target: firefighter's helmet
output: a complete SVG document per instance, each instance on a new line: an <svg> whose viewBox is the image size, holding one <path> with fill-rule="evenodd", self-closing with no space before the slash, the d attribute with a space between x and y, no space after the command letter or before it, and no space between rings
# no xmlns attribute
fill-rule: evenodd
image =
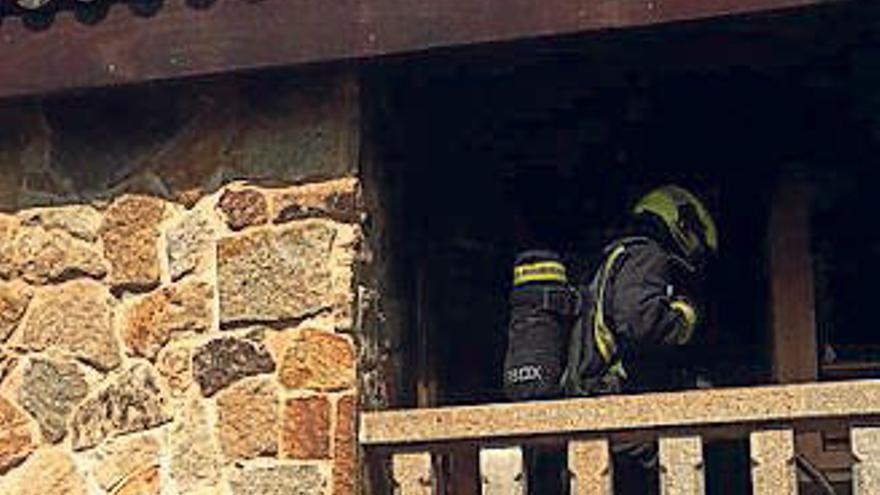
<svg viewBox="0 0 880 495"><path fill-rule="evenodd" d="M698 259L717 252L718 248L718 238L715 222L702 201L689 191L679 186L673 185L666 185L654 189L639 199L633 209L635 215L652 214L659 218L668 230L673 240L685 256L692 259Z"/></svg>

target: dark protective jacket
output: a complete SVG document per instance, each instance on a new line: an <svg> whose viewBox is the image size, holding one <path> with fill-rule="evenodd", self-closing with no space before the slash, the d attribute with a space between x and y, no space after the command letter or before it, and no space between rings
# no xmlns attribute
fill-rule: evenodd
<svg viewBox="0 0 880 495"><path fill-rule="evenodd" d="M640 346L654 346L672 343L685 324L681 313L672 308L673 301L684 298L693 301L695 294L688 294L693 290L695 270L687 261L662 248L659 243L648 238L624 239L625 251L616 270L612 269L611 275L607 281L605 314L616 334L630 343Z"/></svg>
<svg viewBox="0 0 880 495"><path fill-rule="evenodd" d="M670 354L674 352L689 324L682 313L674 307L674 301L686 301L693 306L696 299L696 268L666 247L660 241L644 236L624 238L613 243L605 250L605 259L588 286L584 290L585 307L581 320L573 330L567 368L562 381L568 395L593 395L626 391L655 390L673 387L672 381L676 371L668 365ZM613 338L613 357L601 352L594 329L594 320L600 316ZM599 298L603 304L599 315Z"/></svg>

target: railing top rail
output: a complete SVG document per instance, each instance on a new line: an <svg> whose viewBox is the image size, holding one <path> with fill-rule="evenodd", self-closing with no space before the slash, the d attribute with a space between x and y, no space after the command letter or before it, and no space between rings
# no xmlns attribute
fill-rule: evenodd
<svg viewBox="0 0 880 495"><path fill-rule="evenodd" d="M366 446L386 446L545 435L569 435L662 428L680 428L816 420L826 420L880 416L880 380L854 381L704 390L548 401L370 412L362 414L359 434L361 443Z"/></svg>

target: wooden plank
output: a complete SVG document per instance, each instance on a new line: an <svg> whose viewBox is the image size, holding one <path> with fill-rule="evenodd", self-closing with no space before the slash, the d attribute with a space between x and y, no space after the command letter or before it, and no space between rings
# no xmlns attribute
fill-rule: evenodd
<svg viewBox="0 0 880 495"><path fill-rule="evenodd" d="M415 345L416 353L415 359L416 363L416 407L429 407L438 405L438 399L440 395L438 373L436 337L431 332L429 315L427 314L429 306L429 296L427 280L427 263L424 257L420 257L417 261L416 272L416 296L415 311L416 333Z"/></svg>
<svg viewBox="0 0 880 495"><path fill-rule="evenodd" d="M826 448L825 436L839 434L842 430L837 427L819 432L806 432L796 434L795 443L796 451L807 458L813 464L827 474L847 474L851 471L853 463L851 449L832 450ZM847 432L849 427L844 427L842 431Z"/></svg>
<svg viewBox="0 0 880 495"><path fill-rule="evenodd" d="M810 233L811 195L807 186L788 180L782 184L775 196L769 222L769 272L771 281L772 348L774 378L781 383L816 381L818 374L817 339L816 333L813 268Z"/></svg>
<svg viewBox="0 0 880 495"><path fill-rule="evenodd" d="M686 437L660 437L659 444L660 479L661 495L705 495L705 481L702 442L700 436L688 436Z"/></svg>
<svg viewBox="0 0 880 495"><path fill-rule="evenodd" d="M592 440L578 440L570 441L568 445L568 468L571 475L570 490L571 495L613 495L613 466L608 441L604 439L596 439Z"/></svg>
<svg viewBox="0 0 880 495"><path fill-rule="evenodd" d="M397 453L392 455L392 474L395 495L433 495L435 483L433 474L431 453L426 452L418 452L414 453Z"/></svg>
<svg viewBox="0 0 880 495"><path fill-rule="evenodd" d="M464 444L457 444L447 452L441 454L445 461L441 477L446 493L451 493L457 495L477 495L480 490L479 459L479 446Z"/></svg>
<svg viewBox="0 0 880 495"><path fill-rule="evenodd" d="M880 493L880 428L874 427L853 427L851 431L852 450L857 462L853 465L853 478L852 483L853 495L871 495Z"/></svg>
<svg viewBox="0 0 880 495"><path fill-rule="evenodd" d="M782 182L774 197L769 226L769 269L771 281L772 349L773 374L776 381L782 383L810 382L818 379L818 340L815 317L815 294L811 240L812 191L809 187L801 182L789 179ZM821 432L799 433L796 443L799 452L824 471L849 467L849 454L824 450Z"/></svg>
<svg viewBox="0 0 880 495"><path fill-rule="evenodd" d="M771 430L755 431L750 436L750 452L752 464L752 477L753 495L797 495L797 480L794 459L794 435L792 430L786 429Z"/></svg>
<svg viewBox="0 0 880 495"><path fill-rule="evenodd" d="M426 409L416 409L362 413L361 418L360 439L363 445L388 445L417 444L495 438L533 437L539 435L598 434L610 431L620 432L661 428L745 426L754 427L762 423L880 417L880 380L863 380L846 382L834 382L690 391L532 402Z"/></svg>
<svg viewBox="0 0 880 495"><path fill-rule="evenodd" d="M6 18L0 27L0 98L234 71L410 52L436 47L511 40L621 28L807 6L840 0L595 0L574 2L567 0L424 0L340 0L329 2L306 0L219 1L205 9L191 9L184 0L168 0L155 16L148 18L134 17L122 3L114 5L105 19L92 27L77 23L69 12L61 14L52 27L39 32L25 28L18 18Z"/></svg>
<svg viewBox="0 0 880 495"><path fill-rule="evenodd" d="M527 490L526 477L522 449L518 446L500 448L494 447L481 449L479 458L482 495L525 495Z"/></svg>

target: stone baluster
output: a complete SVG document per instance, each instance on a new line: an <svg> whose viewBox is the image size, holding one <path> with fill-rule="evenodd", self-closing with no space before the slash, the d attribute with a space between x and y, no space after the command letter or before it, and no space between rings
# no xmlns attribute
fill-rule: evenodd
<svg viewBox="0 0 880 495"><path fill-rule="evenodd" d="M392 456L392 471L395 495L434 495L435 488L431 454L427 452L418 452L416 453L397 453Z"/></svg>
<svg viewBox="0 0 880 495"><path fill-rule="evenodd" d="M479 460L482 491L482 495L525 495L527 491L526 477L522 449L517 446L500 448L481 448Z"/></svg>
<svg viewBox="0 0 880 495"><path fill-rule="evenodd" d="M853 427L851 433L852 451L856 461L853 467L853 495L880 494L880 427Z"/></svg>
<svg viewBox="0 0 880 495"><path fill-rule="evenodd" d="M604 439L597 439L593 440L576 440L568 443L568 468L571 475L570 495L613 495L613 468L608 441Z"/></svg>
<svg viewBox="0 0 880 495"><path fill-rule="evenodd" d="M664 437L659 440L660 483L662 495L703 495L705 491L704 466L702 448L702 439L698 436L687 436L685 437Z"/></svg>
<svg viewBox="0 0 880 495"><path fill-rule="evenodd" d="M796 495L798 490L795 463L794 436L791 429L775 429L773 430L764 430L752 432L750 436L750 453L752 465L752 474L753 495Z"/></svg>

